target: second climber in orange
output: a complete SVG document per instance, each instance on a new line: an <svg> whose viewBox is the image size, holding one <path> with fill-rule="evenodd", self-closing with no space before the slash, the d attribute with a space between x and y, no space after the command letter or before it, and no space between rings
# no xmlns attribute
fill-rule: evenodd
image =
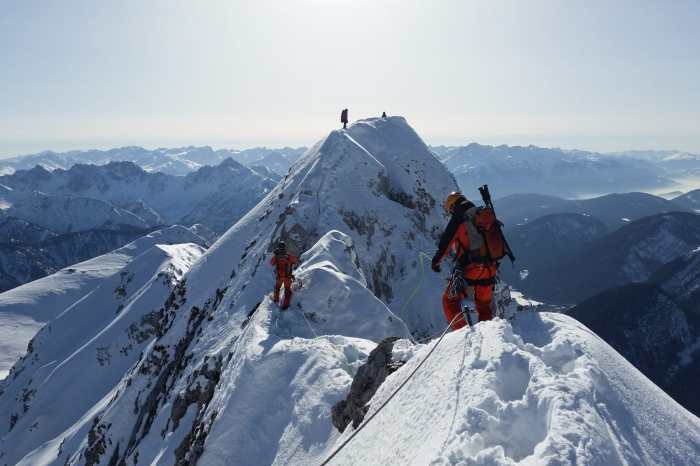
<svg viewBox="0 0 700 466"><path fill-rule="evenodd" d="M285 289L283 301L280 307L283 311L289 307L292 294L292 283L294 279L293 270L298 261L298 257L292 254L288 253L285 242L281 241L276 244L273 256L270 261L270 264L275 267L276 279L273 298L276 304L279 304L281 286L284 285Z"/></svg>
<svg viewBox="0 0 700 466"><path fill-rule="evenodd" d="M445 212L450 216L450 220L440 239L437 251L432 260L432 269L436 272L440 272L440 262L451 250L455 251L457 257L454 274L443 295L443 310L448 322L452 322L451 326L454 331L467 325L461 307L461 302L467 295L468 287L473 287L474 299L479 321L491 320L493 316L492 305L493 295L498 269L498 262L489 257L489 253L484 253L484 246L475 248L482 240L481 236L472 226L469 217L480 210L460 192L454 192L448 195L444 205ZM494 215L492 221L496 221Z"/></svg>

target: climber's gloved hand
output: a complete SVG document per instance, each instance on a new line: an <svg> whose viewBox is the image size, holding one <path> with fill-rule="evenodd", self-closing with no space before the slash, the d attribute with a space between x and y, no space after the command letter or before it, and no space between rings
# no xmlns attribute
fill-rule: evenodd
<svg viewBox="0 0 700 466"><path fill-rule="evenodd" d="M441 272L440 261L438 257L434 257L432 260L431 265L432 270L437 273Z"/></svg>

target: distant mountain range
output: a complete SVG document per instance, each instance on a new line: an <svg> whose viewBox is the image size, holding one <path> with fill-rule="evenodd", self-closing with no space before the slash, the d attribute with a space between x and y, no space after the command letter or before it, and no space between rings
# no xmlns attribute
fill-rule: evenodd
<svg viewBox="0 0 700 466"><path fill-rule="evenodd" d="M80 150L64 152L47 151L0 160L0 174L11 174L19 170L29 170L38 165L49 171L60 169L67 170L78 164L104 165L116 161L129 161L152 173L158 172L178 176L183 176L206 166L218 165L226 159L231 158L245 165L261 164L281 175L285 174L291 164L304 152L306 148L283 148L279 149L257 148L242 150L232 150L228 149L214 150L209 146L196 147L192 146L177 148L162 148L149 150L135 145L107 150Z"/></svg>
<svg viewBox="0 0 700 466"><path fill-rule="evenodd" d="M493 195L501 197L511 194L528 192L568 197L578 197L617 192L644 191L675 186L671 173L666 173L656 161L639 158L609 155L584 151L541 148L534 146L490 146L473 143L462 147L433 147L434 151L455 176L461 188L468 194L477 196L476 187L487 183L491 186ZM700 159L696 164L700 168Z"/></svg>
<svg viewBox="0 0 700 466"><path fill-rule="evenodd" d="M473 195L477 194L475 188L483 184L490 184L495 195L501 197L511 194L527 192L556 195L562 197L586 197L599 194L630 191L643 191L675 188L674 179L700 176L700 155L678 151L630 151L607 154L587 151L530 146L486 145L473 143L463 146L431 146L432 150L454 174L462 189ZM147 171L183 176L207 165L217 165L227 158L231 158L248 167L262 167L284 177L292 164L306 151L306 147L256 148L242 150L226 149L215 150L208 146L150 149L134 146L129 146L107 150L90 150L59 152L48 151L0 160L0 174L11 174L19 170L27 170L39 165L50 171L60 168L66 170L77 164L92 164L101 165L117 161L131 161Z"/></svg>
<svg viewBox="0 0 700 466"><path fill-rule="evenodd" d="M121 224L143 228L165 223L191 225L199 222L218 233L222 232L242 216L276 185L276 181L229 158L214 166L204 166L184 176L148 172L132 162L111 162L104 165L75 165L67 170L60 168L50 171L40 166L0 177L0 204L4 207L2 215L20 218L60 233Z"/></svg>
<svg viewBox="0 0 700 466"><path fill-rule="evenodd" d="M678 197L672 200L677 204L680 205L689 210L700 212L700 189L696 189Z"/></svg>
<svg viewBox="0 0 700 466"><path fill-rule="evenodd" d="M547 217L524 227L516 229L509 235L512 239L516 253L522 250L523 262L516 261L517 269L513 270L506 264L501 268L506 280L528 295L549 303L566 304L576 304L605 290L631 283L648 281L657 271L700 245L700 215L686 212L671 212L642 218L600 237L600 226L596 227L594 222L586 222L586 228L591 234L587 235L582 232L582 219L577 217L575 222L562 222L562 216ZM556 235L541 233L553 224L553 219L559 219L556 223L560 228ZM520 273L519 280L514 273Z"/></svg>
<svg viewBox="0 0 700 466"><path fill-rule="evenodd" d="M611 194L588 199L576 200L569 200L553 196L538 194L516 194L497 199L495 204L499 218L504 222L507 229L522 225L544 216L565 213L575 213L596 218L612 229L620 227L630 222L646 216L665 212L690 210L681 203L666 200L650 194L635 192L619 194Z"/></svg>
<svg viewBox="0 0 700 466"><path fill-rule="evenodd" d="M619 152L611 155L616 155L646 160L650 161L662 168L670 175L679 177L700 176L700 154L691 153L682 151L665 150L651 150L649 151L629 151Z"/></svg>

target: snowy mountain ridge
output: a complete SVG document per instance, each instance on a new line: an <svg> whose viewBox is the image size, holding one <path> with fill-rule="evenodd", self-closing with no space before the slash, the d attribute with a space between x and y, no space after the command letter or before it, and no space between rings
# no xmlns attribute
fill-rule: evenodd
<svg viewBox="0 0 700 466"><path fill-rule="evenodd" d="M370 351L385 337L397 336L395 358L406 365L389 376L371 401L372 410L436 342L414 346L410 336L436 336L445 326L439 303L445 277L424 271L421 253L432 251L445 222L439 203L457 184L402 117L360 120L345 130L334 131L308 151L273 190L181 275L138 280L139 291L124 285L123 309L115 305L114 291L123 285L114 275L103 288L107 296L87 297L46 326L0 387L0 418L11 422L0 426L0 463L30 465L193 465L320 464L343 438L331 423L332 407L343 398ZM401 393L367 429L381 428L381 433L362 432L336 464L455 464L535 462L606 464L654 464L663 458L677 462L698 456L698 420L626 365L618 377L606 368L624 366L624 359L568 318L519 314L513 323L501 319L448 335L434 358L417 376L427 382ZM268 259L279 238L301 257L291 309L282 313L270 298L273 278ZM658 420L684 429L672 440L659 434ZM84 329L77 338L64 338L77 328ZM578 428L578 417L594 430ZM603 445L600 455L586 447ZM88 322L73 322L85 315ZM461 345L468 338L469 352ZM423 441L433 430L436 437Z"/></svg>

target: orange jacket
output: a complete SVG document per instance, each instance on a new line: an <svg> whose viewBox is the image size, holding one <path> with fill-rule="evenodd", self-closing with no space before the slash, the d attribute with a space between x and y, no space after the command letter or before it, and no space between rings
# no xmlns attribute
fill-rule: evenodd
<svg viewBox="0 0 700 466"><path fill-rule="evenodd" d="M276 267L277 278L281 279L288 278L292 276L292 270L294 266L298 261L298 257L292 254L287 253L282 255L276 255L271 258L270 263L271 265Z"/></svg>
<svg viewBox="0 0 700 466"><path fill-rule="evenodd" d="M487 264L476 262L472 262L465 265L464 277L469 280L477 280L490 279L496 276L498 268L496 263ZM470 243L467 228L465 224L461 224L455 233L446 251L440 259L444 258L451 250L455 251L457 257L462 257L462 255L469 252L469 247Z"/></svg>
<svg viewBox="0 0 700 466"><path fill-rule="evenodd" d="M438 263L453 249L456 253L457 257L461 257L469 252L470 242L467 227L464 220L466 211L474 205L470 201L465 201L455 207L453 214L440 239L438 249L432 263ZM464 277L470 280L477 280L490 279L496 276L498 268L497 263L484 263L470 262L465 267Z"/></svg>

